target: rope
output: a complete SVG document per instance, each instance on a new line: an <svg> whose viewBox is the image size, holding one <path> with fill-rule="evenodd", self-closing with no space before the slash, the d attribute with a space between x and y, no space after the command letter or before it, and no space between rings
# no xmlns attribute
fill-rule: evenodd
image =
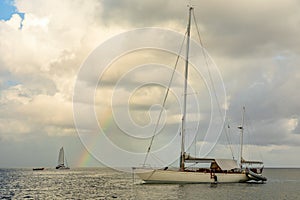
<svg viewBox="0 0 300 200"><path fill-rule="evenodd" d="M226 135L225 133L226 137L228 144L229 147L232 155L233 161L234 159L234 154L233 153L231 140L229 138L228 134L227 134L229 132L229 136L230 135L230 126L228 123L228 128L229 131L228 132L226 131L224 132L226 133ZM225 131L226 129L227 130L226 128Z"/></svg>
<svg viewBox="0 0 300 200"><path fill-rule="evenodd" d="M246 129L246 132L249 133L245 136L249 139L249 144L250 142L253 144L251 145L259 144L256 137L250 137L249 138L250 134L253 134L255 131L255 129L254 129L249 116L248 117L247 113L245 113L245 125L249 127L249 129ZM259 148L258 149L258 155L262 161L263 159L263 157ZM249 153L250 152L252 151L248 149ZM248 135L249 135L248 138L247 135ZM254 141L251 141L252 139ZM249 155L252 156L254 155Z"/></svg>
<svg viewBox="0 0 300 200"><path fill-rule="evenodd" d="M221 106L220 106L218 97L216 93L215 85L214 84L211 73L208 66L208 59L206 54L204 50L204 46L201 39L199 30L198 26L196 22L195 14L193 9L193 16L194 22L197 32L198 37L200 44L202 47L202 53L205 60L206 65L208 72L209 78L211 83L214 96L217 102L218 110L221 117L222 115ZM225 130L226 138L227 138L228 142L229 142L228 134L225 127L225 129L224 128L225 124L223 124L223 130ZM234 160L234 155L231 147L230 145L230 150L233 158Z"/></svg>
<svg viewBox="0 0 300 200"><path fill-rule="evenodd" d="M154 129L153 136L152 135L151 140L144 160L143 166L145 166L145 164L148 158L153 142L156 135L157 129L163 112L163 108L165 107L166 102L170 89L174 76L177 66L183 46L187 33L188 32L186 32L184 37L179 51L177 56L174 68L169 82L168 86L166 90L165 96L163 100L162 106L159 114L157 122Z"/></svg>

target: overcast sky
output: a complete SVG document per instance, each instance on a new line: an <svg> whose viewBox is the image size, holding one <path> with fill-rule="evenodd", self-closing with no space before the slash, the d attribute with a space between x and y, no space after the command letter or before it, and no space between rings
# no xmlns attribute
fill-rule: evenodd
<svg viewBox="0 0 300 200"><path fill-rule="evenodd" d="M69 164L73 166L100 166L100 162L88 154L77 133L73 116L73 103L74 87L78 77L80 67L95 48L115 35L138 28L151 27L165 28L184 34L187 23L187 1L162 0L91 0L87 1L81 0L16 0L12 3L15 8L0 9L11 15L1 15L0 22L0 167L31 167L38 166L55 167L57 160L59 148L64 145ZM241 122L241 107L246 105L246 124L250 130L245 132L245 147L255 149L268 167L300 167L300 102L299 86L300 82L300 2L296 0L206 1L191 1L195 8L194 12L204 45L221 74L226 91L227 105L223 108L227 110L226 121L231 127L227 132L233 144L233 149L237 149L238 133L237 127ZM153 67L153 71L146 67L144 71L134 70L136 66L152 63L173 67L176 58L168 53L153 51L148 49L126 55L114 61L102 76L95 94L96 113L101 127L114 144L127 151L140 152L146 150L150 140L131 140L125 137L124 132L132 131L129 135L141 136L137 131L142 131L150 136L159 112L162 98L152 98L164 95L164 88L154 83L158 80L169 80L168 70ZM168 102L167 111L162 114L166 126L160 128L169 133L158 136L165 142L159 144L156 148L172 139L176 142L179 136L176 131L180 125L180 110L173 106L176 101L176 89L180 84L175 80L175 88ZM199 133L208 129L210 100L206 91L201 96L206 102L199 102L199 108L203 113L196 117L199 123ZM134 122L144 129L134 131L127 121L121 107L125 103L129 104L131 116ZM196 84L197 75L191 82L191 87L199 92L205 91L205 79ZM83 127L78 127L87 131L91 130L89 118L83 112L79 114ZM87 103L85 97L89 92L82 89L77 103ZM107 123L106 115L125 120ZM137 89L131 84L149 82L149 85ZM222 152L222 146L212 151L210 157ZM114 111L107 107L110 103L121 109ZM203 136L199 136L195 147L200 147ZM84 77L93 79L86 82L95 83L99 77ZM225 137L223 133L219 139L221 144L225 144ZM192 36L196 42L198 38L194 29ZM182 41L172 41L172 43L180 45ZM177 136L169 135L175 130ZM117 49L106 49L107 53ZM126 94L128 99L121 101ZM87 86L92 90L94 86ZM183 65L182 59L179 64ZM125 41L129 43L136 41ZM119 45L130 45L123 43Z"/></svg>

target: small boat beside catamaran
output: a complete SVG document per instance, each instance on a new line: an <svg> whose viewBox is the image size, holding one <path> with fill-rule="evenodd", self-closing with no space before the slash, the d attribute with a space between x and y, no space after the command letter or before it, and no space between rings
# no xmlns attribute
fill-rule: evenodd
<svg viewBox="0 0 300 200"><path fill-rule="evenodd" d="M58 166L57 164L56 169L64 170L65 169L70 169L67 164L67 160L65 159L64 150L62 146L59 152L58 162ZM65 162L66 160L66 164L65 166Z"/></svg>
<svg viewBox="0 0 300 200"><path fill-rule="evenodd" d="M133 168L135 173L146 183L219 183L233 183L255 181L263 182L268 179L262 175L262 173L264 166L263 162L259 161L248 161L243 158L243 142L244 118L245 108L243 108L243 114L242 125L237 128L241 131L240 146L240 155L238 160L234 159L208 158L198 158L190 156L185 150L185 146L184 141L185 141L186 119L186 105L188 93L187 91L188 77L189 55L190 30L191 26L191 17L193 13L193 7L189 7L189 18L188 20L186 44L187 47L185 63L185 73L183 102L184 102L182 110L183 110L181 136L181 152L179 156L179 168L172 169L169 167L158 169L147 167L145 164L141 167L137 167ZM147 154L150 152L151 144L150 145ZM192 165L192 168L188 167ZM201 167L206 166L208 167Z"/></svg>

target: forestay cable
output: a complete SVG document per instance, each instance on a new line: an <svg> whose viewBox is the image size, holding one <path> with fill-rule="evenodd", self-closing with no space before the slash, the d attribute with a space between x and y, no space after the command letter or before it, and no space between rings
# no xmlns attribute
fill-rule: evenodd
<svg viewBox="0 0 300 200"><path fill-rule="evenodd" d="M153 143L154 137L156 136L158 127L166 102L170 89L175 73L177 67L178 61L179 63L180 54L182 50L183 46L187 33L188 32L186 32L181 45L179 52L178 52L174 68L165 94L162 105L158 118L157 122L154 129L153 136L152 135L151 140L144 160L143 166L145 166L147 160Z"/></svg>

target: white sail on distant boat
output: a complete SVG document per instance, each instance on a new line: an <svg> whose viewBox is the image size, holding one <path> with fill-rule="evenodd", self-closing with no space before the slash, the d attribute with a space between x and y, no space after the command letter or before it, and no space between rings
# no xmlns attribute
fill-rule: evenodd
<svg viewBox="0 0 300 200"><path fill-rule="evenodd" d="M236 182L259 181L263 182L267 180L262 174L263 167L263 162L259 161L247 161L242 158L243 144L243 134L244 126L243 128L244 121L240 127L238 127L241 131L241 149L239 161L232 159L204 158L198 158L192 157L185 152L185 146L184 142L185 132L186 106L187 91L188 67L190 33L191 21L191 14L193 10L193 7L189 7L189 19L187 29L187 48L185 64L184 96L183 94L184 101L182 122L181 139L180 165L179 169L171 169L167 167L160 169L147 168L145 164L141 167L133 168L135 173L146 183L212 183L216 182L223 183ZM206 163L209 167L204 168L200 167L189 168L187 165L192 163L196 165ZM148 149L149 154L151 145Z"/></svg>
<svg viewBox="0 0 300 200"><path fill-rule="evenodd" d="M70 169L67 164L67 162L64 155L64 150L62 146L59 152L58 162L58 166L57 164L56 169ZM65 166L65 162L66 160L66 164Z"/></svg>

